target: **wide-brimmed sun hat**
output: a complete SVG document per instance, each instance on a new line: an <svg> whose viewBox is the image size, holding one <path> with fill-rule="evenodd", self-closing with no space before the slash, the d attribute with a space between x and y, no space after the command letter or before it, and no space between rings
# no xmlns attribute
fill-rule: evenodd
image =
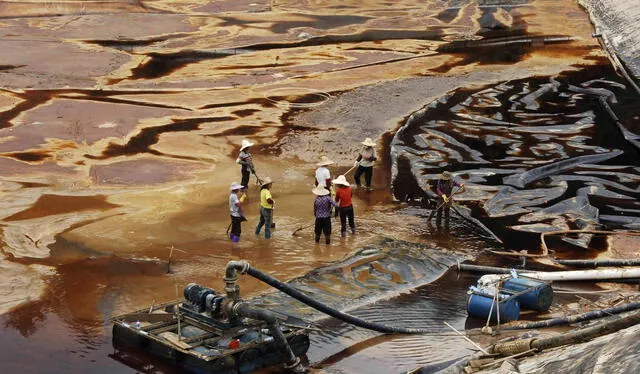
<svg viewBox="0 0 640 374"><path fill-rule="evenodd" d="M346 186L350 186L350 183L347 181L345 176L343 175L339 175L336 179L332 180L332 183L335 184Z"/></svg>
<svg viewBox="0 0 640 374"><path fill-rule="evenodd" d="M230 187L231 192L232 191L242 189L245 187L243 185L236 183L238 182L233 182Z"/></svg>
<svg viewBox="0 0 640 374"><path fill-rule="evenodd" d="M327 166L335 163L331 160L327 157L325 156L322 156L321 159L321 161L316 164L319 166Z"/></svg>
<svg viewBox="0 0 640 374"><path fill-rule="evenodd" d="M266 178L262 179L261 183L261 187L266 186L264 185L272 184L273 182L273 180L269 177L264 177Z"/></svg>
<svg viewBox="0 0 640 374"><path fill-rule="evenodd" d="M243 150L254 145L254 143L253 143L248 140L244 139L242 142L241 146L240 151L244 151Z"/></svg>
<svg viewBox="0 0 640 374"><path fill-rule="evenodd" d="M367 138L360 144L366 145L364 146L372 147L376 145L377 144L370 139L372 138Z"/></svg>
<svg viewBox="0 0 640 374"><path fill-rule="evenodd" d="M446 171L444 171L439 175L439 179L445 180L449 180L451 179L451 175L450 172Z"/></svg>
<svg viewBox="0 0 640 374"><path fill-rule="evenodd" d="M330 193L331 192L324 187L325 186L319 185L312 189L312 191L315 195L322 196L329 195Z"/></svg>

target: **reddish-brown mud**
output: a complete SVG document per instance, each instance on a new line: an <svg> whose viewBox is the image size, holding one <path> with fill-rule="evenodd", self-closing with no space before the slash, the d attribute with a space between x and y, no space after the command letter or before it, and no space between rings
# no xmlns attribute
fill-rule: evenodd
<svg viewBox="0 0 640 374"><path fill-rule="evenodd" d="M394 202L389 190L388 136L414 111L453 88L579 69L601 55L586 16L574 2L538 1L521 7L485 8L471 2L457 8L445 1L343 1L117 1L0 2L0 189L2 196L0 275L1 363L11 372L130 372L130 368L112 358L108 317L114 314L177 297L186 283L196 282L220 288L226 262L242 258L281 279L291 279L385 236L472 252L479 242L428 230L422 219ZM356 191L354 198L359 233L341 240L335 233L331 246L314 245L311 229L295 230L312 224L312 194L314 165L323 154L334 159L333 176L349 170L365 137L375 139L381 159L375 168L372 192ZM375 339L352 330L345 335L323 335L309 361L333 372L395 372L425 361L424 355L410 361L407 347L425 345L410 338ZM239 145L246 137L257 143L252 150L259 177L272 176L276 227L271 241L252 234L258 215L258 189L251 180L241 242L234 248L224 233L228 223L228 186L241 178L236 160ZM560 43L524 42L505 50L476 45L456 50L448 47L463 41L528 35L568 37ZM254 294L266 287L248 279L241 284L244 296ZM458 348L450 341L448 353Z"/></svg>

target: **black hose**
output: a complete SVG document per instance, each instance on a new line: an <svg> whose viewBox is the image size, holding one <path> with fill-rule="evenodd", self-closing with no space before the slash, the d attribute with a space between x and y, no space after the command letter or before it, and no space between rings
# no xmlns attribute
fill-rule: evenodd
<svg viewBox="0 0 640 374"><path fill-rule="evenodd" d="M500 329L507 330L531 329L538 328L549 327L574 323L581 322L604 317L632 310L640 309L640 302L634 302L605 309L564 317L555 318L523 324L508 326L504 326Z"/></svg>
<svg viewBox="0 0 640 374"><path fill-rule="evenodd" d="M350 324L363 328L387 334L422 334L434 332L430 330L411 328L392 327L373 322L369 322L330 307L313 299L294 288L248 265L246 272L247 274L279 290L305 304L321 312Z"/></svg>
<svg viewBox="0 0 640 374"><path fill-rule="evenodd" d="M536 339L531 342L531 348L542 350L569 344L579 343L604 335L630 327L640 323L640 312L638 310L632 314L623 317L617 316L613 317L613 320L605 322L579 330L553 336Z"/></svg>
<svg viewBox="0 0 640 374"><path fill-rule="evenodd" d="M287 365L296 365L300 362L293 352L284 335L280 329L275 314L269 311L255 307L241 301L234 306L234 310L238 315L266 322L272 336L277 347L285 353Z"/></svg>
<svg viewBox="0 0 640 374"><path fill-rule="evenodd" d="M504 356L518 354L532 349L543 350L569 344L581 343L592 339L601 336L633 326L640 323L640 311L636 311L631 314L623 317L616 315L611 320L599 323L593 326L556 335L549 337L520 339L497 343L489 349L492 353Z"/></svg>

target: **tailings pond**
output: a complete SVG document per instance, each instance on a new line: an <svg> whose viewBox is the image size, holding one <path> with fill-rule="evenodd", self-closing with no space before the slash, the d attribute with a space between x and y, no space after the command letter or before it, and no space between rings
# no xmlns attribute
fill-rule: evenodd
<svg viewBox="0 0 640 374"><path fill-rule="evenodd" d="M446 328L444 321L459 329L478 325L465 317L466 288L477 278L449 269L457 260L476 259L485 264L517 265L517 259L491 257L486 251L525 250L538 253L540 231L577 228L638 229L639 221L638 93L613 67L584 10L574 1L481 0L249 1L53 1L34 3L0 0L0 247L0 362L7 373L176 373L182 370L139 352L123 352L112 347L110 316L179 298L185 285L194 282L220 290L227 261L245 258L255 267L362 318L395 326L433 328L433 334L422 336L383 336L328 319L251 279L240 279L242 295L271 307L288 309L317 322L322 331L314 331L306 360L315 373L400 373L422 365L433 370L474 351L472 346ZM321 156L333 158L332 177L350 169L365 138L374 139L377 152L372 191L354 190L357 234L339 239L336 220L331 246L313 244L313 173ZM236 159L243 138L256 143L251 150L259 177L272 177L276 227L271 241L252 234L259 215L259 187L250 181L241 241L236 247L227 239L229 185L241 178ZM456 196L457 211L447 226L427 221L434 205L433 178L446 169L466 184L466 192ZM586 234L550 241L557 257L595 256L611 249L611 241Z"/></svg>

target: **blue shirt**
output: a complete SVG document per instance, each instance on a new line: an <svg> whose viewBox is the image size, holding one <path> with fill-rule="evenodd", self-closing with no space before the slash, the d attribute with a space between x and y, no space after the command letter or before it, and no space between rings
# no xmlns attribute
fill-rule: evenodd
<svg viewBox="0 0 640 374"><path fill-rule="evenodd" d="M317 196L314 202L314 214L316 218L331 218L331 206L339 207L328 194L324 196Z"/></svg>

